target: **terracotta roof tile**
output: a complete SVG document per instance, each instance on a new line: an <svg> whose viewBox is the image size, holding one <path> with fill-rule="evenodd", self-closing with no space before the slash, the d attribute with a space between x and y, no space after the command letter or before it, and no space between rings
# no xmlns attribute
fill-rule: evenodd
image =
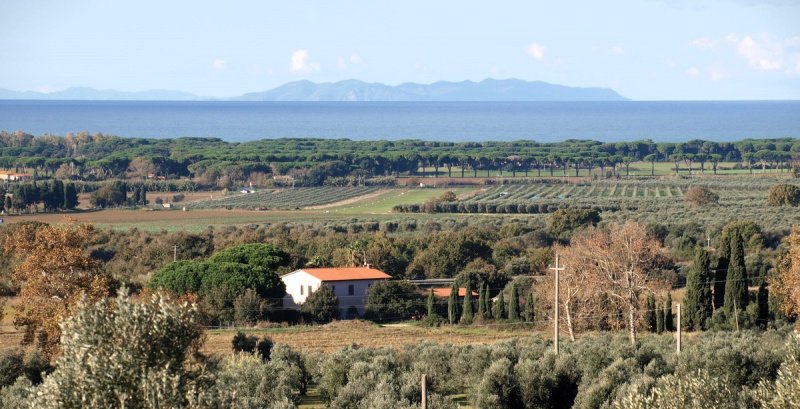
<svg viewBox="0 0 800 409"><path fill-rule="evenodd" d="M346 268L305 268L300 269L324 282L333 281L370 280L379 279L391 279L391 276L377 269L365 267L348 267Z"/></svg>
<svg viewBox="0 0 800 409"><path fill-rule="evenodd" d="M445 298L450 296L451 292L451 288L447 287L448 288L437 288L433 289L435 296ZM466 294L466 289L462 287L458 289L458 296L463 298ZM473 297L477 297L479 295L476 291L472 291Z"/></svg>

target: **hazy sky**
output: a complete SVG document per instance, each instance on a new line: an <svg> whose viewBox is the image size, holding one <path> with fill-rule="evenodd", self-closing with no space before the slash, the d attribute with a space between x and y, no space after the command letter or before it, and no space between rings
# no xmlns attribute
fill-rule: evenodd
<svg viewBox="0 0 800 409"><path fill-rule="evenodd" d="M265 90L300 78L318 82L351 79L386 83L450 81L514 78L545 81L564 85L609 87L636 100L800 99L800 0L653 0L445 1L441 0L403 1L178 1L0 0L0 89L50 91L76 86L125 90L170 89L221 97Z"/></svg>

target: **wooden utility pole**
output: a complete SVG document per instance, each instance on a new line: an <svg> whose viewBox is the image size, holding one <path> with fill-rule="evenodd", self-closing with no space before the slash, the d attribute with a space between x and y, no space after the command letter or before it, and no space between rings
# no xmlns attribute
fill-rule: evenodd
<svg viewBox="0 0 800 409"><path fill-rule="evenodd" d="M557 356L559 352L559 273L566 268L560 266L559 259L559 254L555 254L555 266L548 269L555 271L555 286L554 309L554 351Z"/></svg>
<svg viewBox="0 0 800 409"><path fill-rule="evenodd" d="M677 353L681 353L682 341L682 337L681 314L681 304L677 304L677 330L676 334L677 340Z"/></svg>
<svg viewBox="0 0 800 409"><path fill-rule="evenodd" d="M421 384L421 409L427 409L427 388L426 375L422 373Z"/></svg>
<svg viewBox="0 0 800 409"><path fill-rule="evenodd" d="M173 258L173 262L176 262L177 260L177 245L174 245L173 251L174 249Z"/></svg>

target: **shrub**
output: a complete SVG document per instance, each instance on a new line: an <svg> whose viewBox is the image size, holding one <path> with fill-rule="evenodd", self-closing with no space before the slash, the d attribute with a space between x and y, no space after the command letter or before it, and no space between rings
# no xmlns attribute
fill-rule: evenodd
<svg viewBox="0 0 800 409"><path fill-rule="evenodd" d="M254 336L250 336L246 335L243 331L237 331L237 332L232 339L232 348L234 352L242 352L253 353L259 340Z"/></svg>
<svg viewBox="0 0 800 409"><path fill-rule="evenodd" d="M794 185L786 184L779 184L771 187L769 191L768 203L773 206L796 206L800 205L800 188Z"/></svg>
<svg viewBox="0 0 800 409"><path fill-rule="evenodd" d="M365 307L365 318L378 320L389 319L402 319L409 318L414 315L419 315L424 309L424 297L416 287L406 280L390 280L375 283L368 289Z"/></svg>
<svg viewBox="0 0 800 409"><path fill-rule="evenodd" d="M710 204L716 204L719 200L719 195L712 191L706 187L700 186L695 186L688 188L684 195L684 200L696 206L704 206Z"/></svg>
<svg viewBox="0 0 800 409"><path fill-rule="evenodd" d="M257 323L263 317L262 306L262 299L256 292L248 288L244 293L238 296L233 302L234 314L234 319L237 325L242 325L251 326Z"/></svg>
<svg viewBox="0 0 800 409"><path fill-rule="evenodd" d="M193 306L179 305L159 293L143 303L134 302L121 291L115 299L105 299L93 305L80 305L76 314L63 323L62 353L57 362L55 371L47 377L37 391L32 407L49 408L84 408L89 401L93 407L187 407L190 401L196 401L201 371L195 372L187 369L187 361L197 359L202 331L198 324L197 312Z"/></svg>
<svg viewBox="0 0 800 409"><path fill-rule="evenodd" d="M339 317L339 301L332 289L325 285L321 285L319 289L307 297L305 302L301 307L301 313L303 317L311 322L322 324L327 323Z"/></svg>

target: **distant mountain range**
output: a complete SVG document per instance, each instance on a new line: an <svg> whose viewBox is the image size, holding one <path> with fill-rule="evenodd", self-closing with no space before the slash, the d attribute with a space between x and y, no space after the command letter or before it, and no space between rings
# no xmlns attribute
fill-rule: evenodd
<svg viewBox="0 0 800 409"><path fill-rule="evenodd" d="M0 89L0 99L75 100L140 100L163 101L213 100L248 101L622 101L629 100L610 88L594 88L570 87L538 81L526 81L515 79L499 80L487 79L479 82L468 81L456 82L441 81L430 84L404 83L396 86L352 80L348 80L331 83L315 83L308 81L291 82L270 90L262 92L249 93L236 97L225 99L206 98L186 92L165 90L155 90L136 92L126 92L111 90L97 90L90 88L70 88L63 91L48 93L41 93L29 91L21 92Z"/></svg>

